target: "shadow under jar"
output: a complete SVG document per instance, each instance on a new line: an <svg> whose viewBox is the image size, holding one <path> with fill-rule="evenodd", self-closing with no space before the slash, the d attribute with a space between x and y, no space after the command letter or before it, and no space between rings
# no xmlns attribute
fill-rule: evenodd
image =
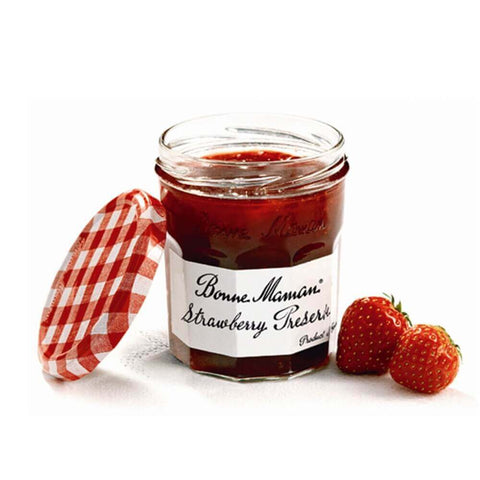
<svg viewBox="0 0 480 480"><path fill-rule="evenodd" d="M343 207L344 179L349 168L343 149L343 135L333 127L320 121L287 115L247 114L226 114L198 118L178 124L165 131L160 140L160 153L155 169L160 178L161 199L167 213L167 240L165 249L169 319L170 351L181 361L197 371L240 380L287 377L324 366L328 363L330 331L336 326L339 246Z"/></svg>

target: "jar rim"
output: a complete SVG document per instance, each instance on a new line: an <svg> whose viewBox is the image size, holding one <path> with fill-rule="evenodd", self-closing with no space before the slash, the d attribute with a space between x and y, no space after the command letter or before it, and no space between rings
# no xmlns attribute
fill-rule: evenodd
<svg viewBox="0 0 480 480"><path fill-rule="evenodd" d="M316 119L292 115L261 113L226 113L193 118L176 124L164 131L160 138L160 153L156 161L156 170L164 184L200 195L232 197L261 197L297 195L327 188L341 181L349 169L343 150L344 138L340 131L331 125ZM241 158L237 160L222 159L221 153L246 152L253 150L274 151L284 153L288 157L273 160Z"/></svg>
<svg viewBox="0 0 480 480"><path fill-rule="evenodd" d="M301 161L305 161L317 159L321 157L331 156L335 157L335 153L342 150L344 143L344 138L342 133L334 126L326 122L309 117L291 114L269 113L252 112L238 113L233 112L231 113L222 113L199 116L178 122L166 129L161 135L159 139L160 153L173 151L178 158L185 160L206 162L210 165L218 164L220 166L232 166L244 163L236 160L210 159L200 155L194 155L186 154L176 149L168 140L168 136L181 127L198 122L207 122L215 119L240 118L244 117L246 122L251 121L259 117L270 117L272 120L279 119L295 122L307 122L311 125L327 130L332 134L336 136L336 141L327 148L310 155L297 155L295 158L274 160L277 165L287 165ZM267 160L253 160L248 162L257 166L265 166L272 163ZM160 158L156 161L160 166ZM253 124L249 127L254 128Z"/></svg>

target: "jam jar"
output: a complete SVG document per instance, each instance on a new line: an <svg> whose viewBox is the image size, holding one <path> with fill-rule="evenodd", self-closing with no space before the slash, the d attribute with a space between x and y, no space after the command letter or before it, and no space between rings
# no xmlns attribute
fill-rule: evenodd
<svg viewBox="0 0 480 480"><path fill-rule="evenodd" d="M289 377L325 366L329 359L329 341L337 321L338 269L345 177L349 169L343 147L343 136L337 129L321 121L288 115L266 114L220 114L189 120L167 129L160 138L160 151L155 168L160 180L161 199L167 214L167 239L165 249L170 349L174 356L196 371L239 380Z"/></svg>

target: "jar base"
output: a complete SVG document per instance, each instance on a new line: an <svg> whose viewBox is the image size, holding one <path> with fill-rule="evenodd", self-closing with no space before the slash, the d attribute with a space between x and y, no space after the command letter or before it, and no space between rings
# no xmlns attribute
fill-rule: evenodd
<svg viewBox="0 0 480 480"><path fill-rule="evenodd" d="M193 368L176 357L179 361L195 373L238 383L243 383L267 381L291 380L326 368L329 364L330 360L330 356L329 354L325 360L319 365L307 368L300 371L293 372L280 375L271 375L244 377L238 377L212 372L199 370Z"/></svg>

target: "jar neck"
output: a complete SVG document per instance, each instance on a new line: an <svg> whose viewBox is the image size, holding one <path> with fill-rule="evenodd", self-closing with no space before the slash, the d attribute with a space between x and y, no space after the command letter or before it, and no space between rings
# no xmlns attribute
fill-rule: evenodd
<svg viewBox="0 0 480 480"><path fill-rule="evenodd" d="M343 149L343 137L339 131L325 123L299 117L279 115L244 114L229 114L201 118L188 121L168 129L160 138L160 154L157 160L156 170L165 185L196 194L229 198L251 198L280 197L306 194L329 188L342 180L349 169ZM244 161L247 151L271 151L283 154L278 161L259 161L260 156L254 155L255 161ZM231 160L234 152L239 154L240 160Z"/></svg>

